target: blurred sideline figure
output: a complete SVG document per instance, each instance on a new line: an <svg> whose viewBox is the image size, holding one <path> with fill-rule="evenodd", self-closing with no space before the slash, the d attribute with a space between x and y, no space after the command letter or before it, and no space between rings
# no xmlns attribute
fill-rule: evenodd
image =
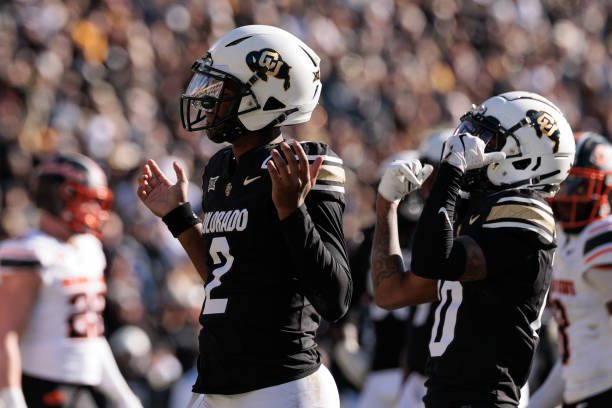
<svg viewBox="0 0 612 408"><path fill-rule="evenodd" d="M321 90L319 58L306 44L288 32L272 26L252 25L231 30L215 42L206 55L192 64L193 76L180 102L184 128L191 131L205 130L211 141L231 143L211 157L204 170L203 181L202 220L194 214L186 197L187 181L182 168L176 164L177 184L171 183L153 160L148 161L140 177L138 195L144 204L165 222L174 236L178 238L206 284L206 298L202 309L198 371L190 407L240 408L339 407L339 395L334 379L322 362L314 336L322 318L335 322L346 313L350 303L352 286L342 226L344 203L344 172L341 159L325 144L316 142L288 143L282 136L279 126L307 122L317 104Z"/></svg>
<svg viewBox="0 0 612 408"><path fill-rule="evenodd" d="M433 320L433 310L430 303L387 311L370 300L361 335L362 343L368 343L370 326L373 333L373 345L365 344L357 350L349 351L349 345L341 347L345 343L339 343L336 347L334 356L346 376L356 376L359 372L365 379L357 405L358 408L373 407L417 406L425 393L424 380L425 364L427 357L427 346ZM398 209L398 234L399 242L405 262L409 263L411 255L411 245L413 232L431 184L429 178L419 191L408 195L400 203ZM386 159L379 167L379 176L382 177L388 166L395 161L408 161L416 158L436 166L439 162L444 142L452 133L452 129L441 129L428 134L418 150L408 150L400 152ZM370 258L374 229L373 225L363 230L364 238L363 243L355 250L351 259L351 269L354 279L363 279L367 281L367 285L368 298L375 298L371 281ZM405 383L407 376L410 380Z"/></svg>
<svg viewBox="0 0 612 408"><path fill-rule="evenodd" d="M121 375L105 338L102 312L105 306L106 285L103 273L106 262L99 239L101 226L108 217L112 196L102 169L90 159L79 154L62 154L39 166L34 176L32 191L34 202L41 211L39 229L30 231L23 237L4 241L0 245L0 405L13 408L58 407L76 406L83 390L90 391L99 406L103 407L103 396L117 407L136 408L142 406Z"/></svg>
<svg viewBox="0 0 612 408"><path fill-rule="evenodd" d="M429 408L452 408L465 405L474 408L519 406L520 389L526 382L538 337L539 321L549 287L553 255L556 244L552 211L545 199L555 193L569 172L574 156L575 145L571 129L563 115L553 103L539 95L526 92L509 92L488 99L465 114L455 132L446 142L439 171L419 220L415 234L410 272L405 273L397 238L397 204L407 194L421 186L433 169L415 160L393 163L380 181L377 200L377 221L372 258L374 287L381 292L379 304L388 308L439 300L429 345L425 405Z"/></svg>
<svg viewBox="0 0 612 408"><path fill-rule="evenodd" d="M358 352L350 353L340 347L345 343L339 343L336 347L334 356L338 364L343 370L344 375L350 378L362 367L361 377L361 391L356 406L360 408L365 407L394 407L402 380L402 371L400 367L401 356L405 345L404 336L410 311L408 307L390 311L381 308L373 302L372 286L369 276L370 265L369 261L374 230L374 224L363 229L364 240L351 256L351 270L356 287L364 287L366 293L358 294L354 292L354 296L362 295L362 302L368 306L364 311L360 328L361 347L357 345ZM398 218L401 248L409 260L411 239L422 203L411 199L409 195L402 203ZM379 168L380 177L389 163L396 159L406 160L419 157L415 150L406 150L398 153L381 164ZM361 365L357 364L360 358L364 360ZM349 343L343 348L348 349Z"/></svg>
<svg viewBox="0 0 612 408"><path fill-rule="evenodd" d="M612 407L612 217L610 213L610 195L612 191L612 146L603 136L590 132L577 135L577 150L574 165L567 180L561 184L561 190L552 200L552 208L557 219L560 245L556 253L550 297L559 329L559 349L560 359L541 388L534 394L530 402L529 408L551 408L562 402L565 408L585 408Z"/></svg>
<svg viewBox="0 0 612 408"><path fill-rule="evenodd" d="M424 406L422 399L426 392L425 384L426 376L426 364L429 353L428 349L437 301L411 306L411 314L406 331L405 343L404 380L396 406L397 408L408 407L420 408ZM420 145L418 151L420 160L423 165L430 164L433 168L432 175L426 179L419 190L407 197L418 196L420 201L419 216L422 209L423 203L426 201L436 176L445 142L453 133L453 129L445 128L431 133ZM410 259L404 258L405 265L410 265Z"/></svg>

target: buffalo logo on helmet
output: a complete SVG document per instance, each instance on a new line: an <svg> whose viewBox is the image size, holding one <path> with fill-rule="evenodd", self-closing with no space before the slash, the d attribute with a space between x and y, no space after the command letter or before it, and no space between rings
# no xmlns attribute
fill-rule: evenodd
<svg viewBox="0 0 612 408"><path fill-rule="evenodd" d="M542 111L528 110L527 115L532 122L532 124L538 136L539 137L546 136L551 139L554 143L553 152L556 153L558 152L560 140L559 137L560 134L558 126L554 118L549 113Z"/></svg>
<svg viewBox="0 0 612 408"><path fill-rule="evenodd" d="M291 66L286 63L278 52L269 48L265 48L258 51L252 51L246 55L246 62L250 70L256 73L260 79L267 81L269 75L284 80L283 87L286 91L290 86L290 77L289 73Z"/></svg>

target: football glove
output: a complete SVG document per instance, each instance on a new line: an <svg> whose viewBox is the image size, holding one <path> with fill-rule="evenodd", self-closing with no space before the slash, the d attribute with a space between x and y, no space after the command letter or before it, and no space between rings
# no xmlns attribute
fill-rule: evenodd
<svg viewBox="0 0 612 408"><path fill-rule="evenodd" d="M433 171L433 167L428 164L424 166L416 159L410 160L395 160L386 168L378 187L378 192L388 201L397 203L408 194L420 187Z"/></svg>
<svg viewBox="0 0 612 408"><path fill-rule="evenodd" d="M464 173L467 171L484 167L492 163L498 163L504 160L507 155L503 152L495 152L485 153L486 144L483 140L468 133L463 133L452 136L446 141L442 158L442 162L447 162L451 165L459 169Z"/></svg>

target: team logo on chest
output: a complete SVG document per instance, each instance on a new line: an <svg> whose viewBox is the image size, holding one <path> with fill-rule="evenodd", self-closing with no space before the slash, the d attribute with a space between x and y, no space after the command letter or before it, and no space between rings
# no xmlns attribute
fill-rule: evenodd
<svg viewBox="0 0 612 408"><path fill-rule="evenodd" d="M227 198L230 194L232 189L232 185L231 182L228 182L225 187L225 194Z"/></svg>

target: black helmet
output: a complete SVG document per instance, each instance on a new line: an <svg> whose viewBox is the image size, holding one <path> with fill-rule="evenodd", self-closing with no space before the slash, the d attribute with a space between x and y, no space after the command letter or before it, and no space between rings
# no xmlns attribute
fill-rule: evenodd
<svg viewBox="0 0 612 408"><path fill-rule="evenodd" d="M87 157L77 153L57 154L52 160L42 163L36 168L34 177L32 181L32 190L34 201L38 208L42 209L56 216L65 222L75 233L82 233L89 232L99 237L103 222L109 218L109 210L112 204L112 192L108 189L106 176L100 166Z"/></svg>
<svg viewBox="0 0 612 408"><path fill-rule="evenodd" d="M574 163L566 180L561 184L559 192L550 201L556 218L567 233L576 233L592 222L607 216L610 212L609 195L612 191L612 146L606 138L594 132L577 133L576 142L576 153Z"/></svg>

